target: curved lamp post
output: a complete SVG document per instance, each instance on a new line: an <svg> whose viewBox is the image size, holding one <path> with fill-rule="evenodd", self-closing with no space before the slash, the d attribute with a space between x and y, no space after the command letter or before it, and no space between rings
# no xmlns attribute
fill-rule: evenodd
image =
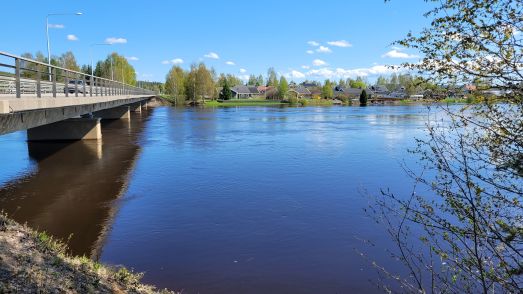
<svg viewBox="0 0 523 294"><path fill-rule="evenodd" d="M53 13L47 14L46 19L46 34L47 46L48 60L48 64L51 65L51 55L50 48L49 29L49 21L48 21L50 16L69 15L74 15L79 16L83 14L82 12L78 12L74 13ZM48 67L49 71L49 80L51 80L51 67Z"/></svg>

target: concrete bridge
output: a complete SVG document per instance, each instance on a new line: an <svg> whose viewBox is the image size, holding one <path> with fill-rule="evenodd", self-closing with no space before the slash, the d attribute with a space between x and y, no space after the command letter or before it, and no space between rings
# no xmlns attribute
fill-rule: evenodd
<svg viewBox="0 0 523 294"><path fill-rule="evenodd" d="M25 58L0 51L0 135L21 130L28 130L28 141L55 140L61 140L102 139L100 119L130 119L130 111L140 112L143 107L147 107L147 101L156 96L155 92L129 85L122 82L98 77Z"/></svg>

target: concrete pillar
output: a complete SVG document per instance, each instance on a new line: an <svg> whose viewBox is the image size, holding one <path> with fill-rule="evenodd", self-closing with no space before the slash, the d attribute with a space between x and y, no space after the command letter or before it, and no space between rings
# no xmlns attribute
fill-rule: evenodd
<svg viewBox="0 0 523 294"><path fill-rule="evenodd" d="M148 100L143 101L140 103L142 103L142 107L147 110L148 108Z"/></svg>
<svg viewBox="0 0 523 294"><path fill-rule="evenodd" d="M5 100L0 100L0 114L6 114L10 112L9 105L9 101Z"/></svg>
<svg viewBox="0 0 523 294"><path fill-rule="evenodd" d="M120 107L116 107L103 110L95 112L92 113L94 117L104 119L130 119L130 107L128 106L118 106Z"/></svg>
<svg viewBox="0 0 523 294"><path fill-rule="evenodd" d="M27 135L28 141L50 141L73 140L98 140L102 138L100 119L98 118L72 118L65 120L33 128L27 130Z"/></svg>
<svg viewBox="0 0 523 294"><path fill-rule="evenodd" d="M141 102L136 102L138 103L134 103L129 105L131 113L132 112L141 113Z"/></svg>

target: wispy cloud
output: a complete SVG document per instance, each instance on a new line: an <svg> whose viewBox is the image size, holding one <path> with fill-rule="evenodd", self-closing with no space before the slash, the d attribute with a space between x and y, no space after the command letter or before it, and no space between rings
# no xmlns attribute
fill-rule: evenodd
<svg viewBox="0 0 523 294"><path fill-rule="evenodd" d="M241 67L239 71L241 72L239 73L245 73L248 71L246 69L242 68Z"/></svg>
<svg viewBox="0 0 523 294"><path fill-rule="evenodd" d="M314 51L312 50L307 50L306 53L309 54L314 54Z"/></svg>
<svg viewBox="0 0 523 294"><path fill-rule="evenodd" d="M139 59L139 58L134 56L133 56L126 57L127 60L132 61L138 61Z"/></svg>
<svg viewBox="0 0 523 294"><path fill-rule="evenodd" d="M318 42L314 41L308 41L307 44L311 46L316 47L320 45Z"/></svg>
<svg viewBox="0 0 523 294"><path fill-rule="evenodd" d="M301 79L306 77L306 75L305 74L301 72L296 70L292 70L290 73L286 74L287 79L288 78L292 78Z"/></svg>
<svg viewBox="0 0 523 294"><path fill-rule="evenodd" d="M315 50L318 52L321 53L331 53L332 51L331 49L325 46L319 46L319 48Z"/></svg>
<svg viewBox="0 0 523 294"><path fill-rule="evenodd" d="M387 58L385 57L391 58L408 59L419 58L419 56L417 55L405 53L398 50L400 48L396 48L382 55L382 58Z"/></svg>
<svg viewBox="0 0 523 294"><path fill-rule="evenodd" d="M231 66L233 66L235 65L235 62L232 61L228 61L224 63Z"/></svg>
<svg viewBox="0 0 523 294"><path fill-rule="evenodd" d="M304 69L310 69L310 66L306 65L302 65L301 68Z"/></svg>
<svg viewBox="0 0 523 294"><path fill-rule="evenodd" d="M316 60L312 60L314 61L312 62L314 66L324 66L328 64L324 61L319 59L314 59Z"/></svg>
<svg viewBox="0 0 523 294"><path fill-rule="evenodd" d="M49 23L48 28L55 29L62 29L66 27L62 24L50 24Z"/></svg>
<svg viewBox="0 0 523 294"><path fill-rule="evenodd" d="M400 72L404 69L392 68L385 65L375 65L368 68L359 68L351 69L337 68L333 69L331 68L327 68L313 69L305 73L307 77L324 79L353 78L360 76L364 77L374 75L382 75L391 74L396 72Z"/></svg>
<svg viewBox="0 0 523 294"><path fill-rule="evenodd" d="M213 52L209 52L209 53L204 55L205 58L214 59L219 59L219 55L217 53Z"/></svg>
<svg viewBox="0 0 523 294"><path fill-rule="evenodd" d="M348 42L345 40L340 40L336 41L331 41L326 43L332 46L345 48L348 47L352 47L352 44Z"/></svg>
<svg viewBox="0 0 523 294"><path fill-rule="evenodd" d="M72 41L77 41L79 40L78 37L72 34L68 34L70 35L67 35L67 40Z"/></svg>
<svg viewBox="0 0 523 294"><path fill-rule="evenodd" d="M177 65L182 64L184 63L183 59L179 58L175 58L177 59L167 60L162 61L162 64L172 64Z"/></svg>
<svg viewBox="0 0 523 294"><path fill-rule="evenodd" d="M111 37L107 38L106 37L105 42L108 44L123 44L127 43L127 39L123 38Z"/></svg>

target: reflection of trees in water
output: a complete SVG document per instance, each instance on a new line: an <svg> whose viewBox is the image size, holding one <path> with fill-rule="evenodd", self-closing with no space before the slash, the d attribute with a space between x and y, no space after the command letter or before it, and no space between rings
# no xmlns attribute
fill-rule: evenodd
<svg viewBox="0 0 523 294"><path fill-rule="evenodd" d="M36 229L45 231L60 239L67 240L72 253L77 254L98 255L98 243L103 241L104 233L116 211L112 203L116 199L124 192L128 179L128 173L132 168L140 148L137 142L144 127L144 121L141 116L146 117L145 113L132 116L131 120L119 120L103 122L103 141L47 142L28 142L28 151L31 158L37 162L37 172L19 179L13 180L0 189L0 207L18 222L25 223Z"/></svg>
<svg viewBox="0 0 523 294"><path fill-rule="evenodd" d="M160 127L165 127L168 131L168 138L177 147L181 147L188 142L192 143L191 147L202 148L209 148L215 145L217 130L217 122L218 110L211 108L198 108L164 108L163 111L165 111L168 118L167 120L163 121ZM167 121L170 125L164 125Z"/></svg>

